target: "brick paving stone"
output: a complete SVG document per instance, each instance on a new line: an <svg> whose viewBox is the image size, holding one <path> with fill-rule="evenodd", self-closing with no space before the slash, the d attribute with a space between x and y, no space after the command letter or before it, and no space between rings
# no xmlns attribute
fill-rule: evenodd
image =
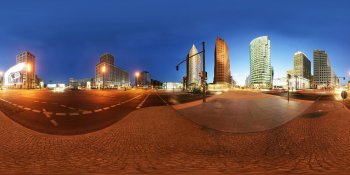
<svg viewBox="0 0 350 175"><path fill-rule="evenodd" d="M142 174L150 173L155 174L220 174L224 173L253 174L350 174L350 168L350 112L338 103L334 102L323 102L328 106L333 106L333 108L327 108L327 113L310 118L308 114L316 111L320 104L316 103L302 115L286 124L268 131L244 134L236 134L220 132L204 127L195 124L189 120L179 115L170 107L155 107L141 109L130 114L120 121L102 130L87 134L70 136L58 136L39 133L23 127L4 116L0 114L0 173L68 174L107 174L111 173Z"/></svg>

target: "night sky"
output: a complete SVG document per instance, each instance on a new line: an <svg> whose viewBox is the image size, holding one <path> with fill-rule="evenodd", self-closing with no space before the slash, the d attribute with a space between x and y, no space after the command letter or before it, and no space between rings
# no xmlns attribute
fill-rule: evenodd
<svg viewBox="0 0 350 175"><path fill-rule="evenodd" d="M212 1L178 0L174 1L154 0L127 1L105 0L58 0L54 1L42 0L21 1L9 0L0 2L0 70L4 71L15 64L15 55L22 51L28 50L37 56L37 74L46 81L67 82L70 77L79 78L94 77L95 66L99 60L99 56L106 51L112 53L116 59L116 65L130 72L131 76L137 71L146 70L151 71L152 78L164 81L181 81L181 77L185 74L185 65L180 66L180 71L176 72L175 65L185 57L194 43L200 51L200 42L205 41L207 45L206 59L209 83L213 81L214 55L215 37L219 36L226 40L230 50L231 71L234 78L239 84L243 84L246 77L249 73L249 42L255 38L264 35L269 35L271 42L271 54L272 64L275 69L275 78L285 76L287 70L292 68L292 55L299 50L306 53L312 63L312 53L314 49L322 49L327 51L332 64L338 76L346 76L349 81L350 59L350 1L290 0L242 0L228 1L220 0Z"/></svg>

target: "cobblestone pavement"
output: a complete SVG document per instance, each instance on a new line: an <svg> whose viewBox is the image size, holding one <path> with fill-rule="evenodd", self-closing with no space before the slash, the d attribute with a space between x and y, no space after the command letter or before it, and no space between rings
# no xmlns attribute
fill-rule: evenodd
<svg viewBox="0 0 350 175"><path fill-rule="evenodd" d="M71 174L99 174L118 173L139 174L143 173L162 174L204 174L225 173L284 174L288 173L303 174L350 174L350 112L338 102L316 102L301 116L280 127L263 132L244 134L236 134L220 132L201 127L180 116L169 106L145 108L133 112L123 119L107 128L89 134L70 136L58 136L39 133L23 127L1 114L0 119L0 173L21 173L60 174L64 173Z"/></svg>

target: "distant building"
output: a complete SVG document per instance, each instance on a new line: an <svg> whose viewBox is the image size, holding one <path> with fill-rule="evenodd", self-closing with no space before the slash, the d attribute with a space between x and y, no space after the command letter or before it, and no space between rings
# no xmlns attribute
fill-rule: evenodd
<svg viewBox="0 0 350 175"><path fill-rule="evenodd" d="M187 61L187 76L186 85L187 89L191 89L195 87L199 87L201 83L201 78L198 74L202 71L201 66L201 61L200 54L196 55L198 52L197 48L193 45L188 55L189 59ZM194 55L196 56L193 56Z"/></svg>
<svg viewBox="0 0 350 175"><path fill-rule="evenodd" d="M245 80L245 86L248 87L250 86L250 83L251 79L250 81L251 77L252 76L248 75Z"/></svg>
<svg viewBox="0 0 350 175"><path fill-rule="evenodd" d="M333 88L338 85L338 79L336 74L331 66L331 64L327 54L326 51L318 50L314 50L313 54L314 58L313 63L314 61L314 78L313 82L317 89L325 88Z"/></svg>
<svg viewBox="0 0 350 175"><path fill-rule="evenodd" d="M93 80L93 78L89 78L79 79L70 78L68 84L69 88L76 89L81 89L79 88L87 89L91 89L92 84Z"/></svg>
<svg viewBox="0 0 350 175"><path fill-rule="evenodd" d="M271 66L270 47L270 41L268 37L267 36L264 36L256 38L250 42L250 65L251 87L256 88L272 88L273 70Z"/></svg>
<svg viewBox="0 0 350 175"><path fill-rule="evenodd" d="M11 67L10 69L5 72L4 77L4 85L11 88L36 88L36 60L34 55L28 51L24 51L16 56L16 65Z"/></svg>
<svg viewBox="0 0 350 175"><path fill-rule="evenodd" d="M288 81L286 77L279 77L281 78L277 78L273 79L273 88L276 89L287 89L288 87Z"/></svg>
<svg viewBox="0 0 350 175"><path fill-rule="evenodd" d="M182 83L172 82L165 82L162 84L163 88L163 89L168 90L179 90L183 88L183 84Z"/></svg>
<svg viewBox="0 0 350 175"><path fill-rule="evenodd" d="M114 57L111 53L106 53L100 56L100 62L96 65L95 74L95 80L94 84L99 87L105 86L106 87L128 86L130 86L130 76L128 72L116 66L115 65L114 61Z"/></svg>
<svg viewBox="0 0 350 175"><path fill-rule="evenodd" d="M151 84L153 88L158 88L156 89L162 88L162 84L164 84L162 82L157 80L151 79Z"/></svg>
<svg viewBox="0 0 350 175"><path fill-rule="evenodd" d="M218 37L216 39L215 52L214 56L215 58L214 77L214 84L226 84L231 85L232 81L232 78L230 69L230 65L229 50L227 45L225 41L222 39Z"/></svg>
<svg viewBox="0 0 350 175"><path fill-rule="evenodd" d="M135 81L137 85L137 86L146 87L151 86L151 74L147 71L142 71L139 76L140 77L136 77Z"/></svg>

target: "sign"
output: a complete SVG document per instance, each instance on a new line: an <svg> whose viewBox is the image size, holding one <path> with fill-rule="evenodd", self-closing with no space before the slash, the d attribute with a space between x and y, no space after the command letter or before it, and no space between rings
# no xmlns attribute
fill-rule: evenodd
<svg viewBox="0 0 350 175"><path fill-rule="evenodd" d="M346 99L348 95L346 91L342 91L341 93L341 97L344 99Z"/></svg>
<svg viewBox="0 0 350 175"><path fill-rule="evenodd" d="M20 63L12 67L7 71L5 72L4 77L4 82L5 86L22 85L23 83L24 75L26 68L26 67L25 63Z"/></svg>

